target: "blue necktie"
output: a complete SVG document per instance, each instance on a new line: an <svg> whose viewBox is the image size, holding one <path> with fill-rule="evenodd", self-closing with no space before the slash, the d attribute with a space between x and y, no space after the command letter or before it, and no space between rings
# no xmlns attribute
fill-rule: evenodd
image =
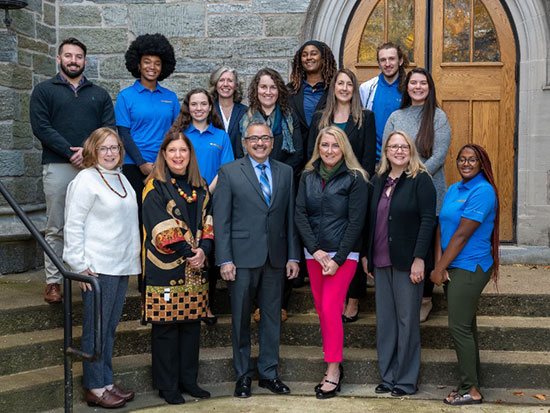
<svg viewBox="0 0 550 413"><path fill-rule="evenodd" d="M268 166L264 164L258 164L257 166L260 170L261 171L259 180L262 191L263 194L266 201L267 205L270 205L271 195L271 191L267 174L265 170Z"/></svg>

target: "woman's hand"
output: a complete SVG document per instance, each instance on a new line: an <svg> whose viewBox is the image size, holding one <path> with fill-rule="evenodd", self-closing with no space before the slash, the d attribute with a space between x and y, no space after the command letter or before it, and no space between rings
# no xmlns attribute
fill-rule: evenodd
<svg viewBox="0 0 550 413"><path fill-rule="evenodd" d="M435 284L439 286L443 284L445 281L450 280L450 277L447 270L445 269L440 269L436 267L431 273L430 277L431 281Z"/></svg>
<svg viewBox="0 0 550 413"><path fill-rule="evenodd" d="M191 250L195 255L191 257L187 258L187 260L189 264L192 268L202 268L204 265L206 257L202 248L192 248Z"/></svg>
<svg viewBox="0 0 550 413"><path fill-rule="evenodd" d="M313 254L314 259L324 268L328 265L331 260L330 255L326 252L320 249L316 251Z"/></svg>
<svg viewBox="0 0 550 413"><path fill-rule="evenodd" d="M339 267L339 266L334 260L330 259L329 263L325 266L323 268L322 274L326 276L331 276L335 274Z"/></svg>
<svg viewBox="0 0 550 413"><path fill-rule="evenodd" d="M422 282L424 279L424 271L425 267L424 260L420 258L416 257L415 258L411 267L411 271L410 276L411 282L415 284Z"/></svg>
<svg viewBox="0 0 550 413"><path fill-rule="evenodd" d="M80 282L79 283L80 289L84 292L86 292L86 290L92 291L92 287L90 283ZM98 278L99 277L98 274L94 273L88 269L84 271L79 274L88 275Z"/></svg>
<svg viewBox="0 0 550 413"><path fill-rule="evenodd" d="M152 172L154 164L150 162L147 162L139 166L140 172L145 176L147 176Z"/></svg>
<svg viewBox="0 0 550 413"><path fill-rule="evenodd" d="M368 271L368 261L367 257L361 257L361 264L364 272L369 278L374 279L374 275Z"/></svg>

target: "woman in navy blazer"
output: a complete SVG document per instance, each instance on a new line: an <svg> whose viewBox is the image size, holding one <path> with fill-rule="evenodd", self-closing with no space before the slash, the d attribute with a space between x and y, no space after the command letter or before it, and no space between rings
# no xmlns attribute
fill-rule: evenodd
<svg viewBox="0 0 550 413"><path fill-rule="evenodd" d="M436 192L431 178L418 156L414 143L406 132L394 130L383 144L378 172L373 178L372 196L367 217L365 249L362 260L363 267L370 277L375 276L376 284L377 349L381 382L375 389L376 393L391 392L392 396L399 397L416 392L420 360L420 328L419 315L424 283L426 261L433 258L429 252L435 225Z"/></svg>
<svg viewBox="0 0 550 413"><path fill-rule="evenodd" d="M235 150L240 144L241 146L239 124L241 118L246 112L248 108L246 105L240 103L243 96L242 84L239 80L236 70L227 66L222 66L213 72L210 77L208 90L214 101L214 106L217 113L223 122L225 130L229 135L233 150L234 157L237 158L239 154L242 155L242 151Z"/></svg>

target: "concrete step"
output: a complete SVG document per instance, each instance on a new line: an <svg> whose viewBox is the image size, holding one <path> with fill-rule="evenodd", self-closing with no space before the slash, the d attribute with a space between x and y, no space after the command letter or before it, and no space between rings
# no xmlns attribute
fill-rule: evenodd
<svg viewBox="0 0 550 413"><path fill-rule="evenodd" d="M480 348L486 350L513 351L550 351L550 318L502 317L479 316L478 323ZM41 331L0 336L0 375L17 373L30 369L63 364L63 329L50 329ZM322 342L317 314L292 315L281 327L281 345L322 347ZM120 322L115 343L114 356L120 356L150 352L150 326L142 326L136 321ZM374 349L376 345L376 318L372 315L360 318L357 322L345 325L345 348ZM434 316L421 325L422 349L452 349L452 344L445 316ZM216 326L201 326L201 348L219 347L221 342L226 346L231 346L231 316L220 316ZM80 348L81 327L76 326L73 331L74 347ZM256 324L252 322L252 344L258 344L258 329Z"/></svg>
<svg viewBox="0 0 550 413"><path fill-rule="evenodd" d="M483 388L499 388L508 389L512 393L519 389L548 389L538 391L549 396L550 382L550 352L530 352L480 351ZM54 366L6 376L0 377L0 411L21 412L43 411L63 406L63 366ZM294 346L281 346L279 372L281 379L288 382L315 383L323 374L325 368L320 347ZM451 350L427 350L423 352L419 381L422 392L417 397L433 398L434 388L444 386L449 388L459 380L455 353ZM151 391L151 359L149 354L141 354L114 358L115 381L122 387L141 392ZM232 351L230 347L202 349L198 382L204 384L207 389L213 384L235 381L232 363ZM344 350L345 386L379 382L376 355L376 351L372 349L346 349ZM74 363L73 376L75 402L82 399L81 381L81 363ZM253 347L253 355L257 354L257 348ZM256 382L253 391L257 392ZM437 399L442 398L438 392Z"/></svg>

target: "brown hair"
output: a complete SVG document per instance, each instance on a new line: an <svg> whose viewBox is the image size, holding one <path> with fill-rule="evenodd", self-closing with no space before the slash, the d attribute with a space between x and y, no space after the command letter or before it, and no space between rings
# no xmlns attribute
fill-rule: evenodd
<svg viewBox="0 0 550 413"><path fill-rule="evenodd" d="M351 79L353 86L353 91L350 103L350 111L354 122L360 129L362 125L362 107L359 92L359 87L357 79L354 73L350 70L346 68L341 68L336 73L332 80L327 97L327 101L326 106L322 113L318 127L323 128L332 124L333 120L333 115L337 105L337 100L335 94L335 88L338 77L341 73L345 74Z"/></svg>
<svg viewBox="0 0 550 413"><path fill-rule="evenodd" d="M180 132L185 130L192 124L192 119L189 110L189 103L191 96L202 93L207 97L209 105L211 106L207 119L207 123L211 123L216 128L224 130L224 126L213 105L213 98L208 92L208 91L202 88L195 88L188 92L185 97L178 116L171 126L169 132Z"/></svg>
<svg viewBox="0 0 550 413"><path fill-rule="evenodd" d="M499 269L499 241L500 205L497 186L495 181L489 156L485 149L479 145L471 143L463 146L459 151L457 157L457 162L460 156L460 155L465 148L471 148L475 153L479 160L482 172L494 190L496 199L496 204L494 226L491 238L492 251L491 252L494 264L493 265L493 273L491 277L494 282L496 283L498 279Z"/></svg>
<svg viewBox="0 0 550 413"><path fill-rule="evenodd" d="M258 112L265 116L258 98L258 87L261 77L267 75L273 80L278 90L278 97L276 102L279 106L283 115L288 116L290 113L290 107L288 101L289 92L280 74L272 68L263 68L257 72L251 81L248 91L249 106L252 112Z"/></svg>
<svg viewBox="0 0 550 413"><path fill-rule="evenodd" d="M61 55L64 45L73 45L78 47L82 49L84 53L83 53L85 58L86 57L87 51L87 47L81 42L77 39L73 37L71 37L62 41L58 48L58 55Z"/></svg>
<svg viewBox="0 0 550 413"><path fill-rule="evenodd" d="M296 52L292 62L292 70L290 76L290 90L291 94L295 94L299 91L302 81L305 76L305 72L302 66L301 59L303 51L307 45L312 45L317 48L321 47L320 51L322 58L321 74L325 84L325 89L329 87L330 83L335 76L337 65L332 51L328 45L323 42L317 41L312 42L306 42Z"/></svg>
<svg viewBox="0 0 550 413"><path fill-rule="evenodd" d="M404 61L399 67L399 80L398 91L402 93L406 90L406 84L407 86L406 77L406 73L405 69L409 66L409 62L408 57L403 51L400 45L392 42L386 42L378 47L376 51L377 53L377 62L379 62L379 52L382 50L392 49L396 49L398 55L398 59Z"/></svg>
<svg viewBox="0 0 550 413"><path fill-rule="evenodd" d="M166 178L167 166L165 156L165 152L168 145L172 142L178 140L184 141L189 150L189 163L187 167L187 171L188 183L193 187L197 188L205 185L205 181L201 176L193 145L187 136L180 131L171 128L167 133L161 145L152 171L145 181L149 181L151 179L155 179L162 182L166 182Z"/></svg>
<svg viewBox="0 0 550 413"><path fill-rule="evenodd" d="M123 144L117 132L110 128L106 127L102 127L93 131L83 144L83 151L82 153L83 157L82 166L85 168L93 167L98 165L98 158L97 151L99 146L111 135L115 137L120 148L119 153L119 160L115 167L118 168L124 163L124 159L125 153Z"/></svg>
<svg viewBox="0 0 550 413"><path fill-rule="evenodd" d="M398 130L393 130L385 140L382 147L380 160L377 173L380 176L391 169L391 164L387 157L386 153L391 139L394 135L400 135L404 137L408 144L410 149L410 158L409 163L405 171L407 177L415 178L419 172L424 172L428 173L427 169L420 159L416 148L412 139L408 133Z"/></svg>

